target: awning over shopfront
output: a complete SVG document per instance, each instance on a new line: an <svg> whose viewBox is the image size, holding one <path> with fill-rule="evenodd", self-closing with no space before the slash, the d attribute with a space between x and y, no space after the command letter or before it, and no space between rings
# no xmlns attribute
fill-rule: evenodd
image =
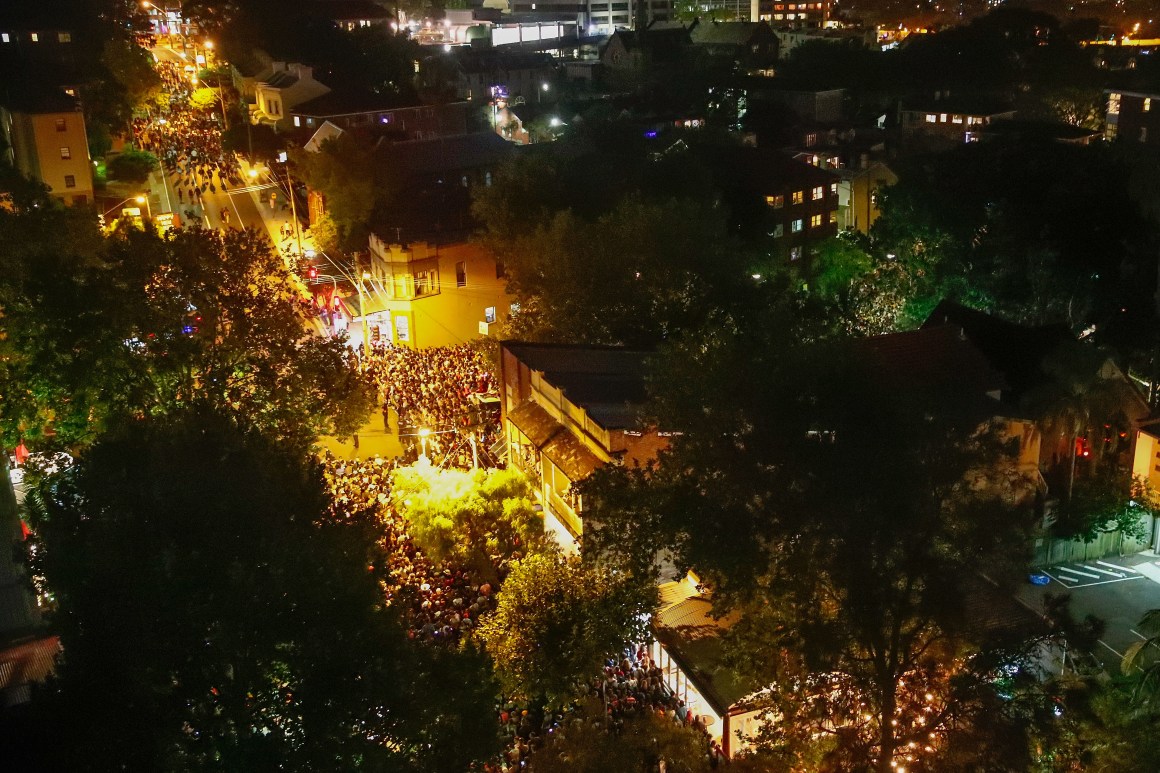
<svg viewBox="0 0 1160 773"><path fill-rule="evenodd" d="M582 442L569 432L565 431L557 434L542 447L541 453L567 476L570 481L576 482L586 477L603 464L600 459L585 447Z"/></svg>
<svg viewBox="0 0 1160 773"><path fill-rule="evenodd" d="M536 449L540 449L557 433L564 431L564 427L559 423L539 405L532 400L528 400L508 414L508 419L529 441Z"/></svg>

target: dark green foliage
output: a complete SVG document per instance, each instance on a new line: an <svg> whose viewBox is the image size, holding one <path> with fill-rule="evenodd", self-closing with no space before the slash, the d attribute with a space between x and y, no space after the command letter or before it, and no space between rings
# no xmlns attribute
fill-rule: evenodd
<svg viewBox="0 0 1160 773"><path fill-rule="evenodd" d="M142 184L147 181L151 173L159 169L159 163L156 157L151 153L130 148L126 148L108 161L107 168L109 176L117 180Z"/></svg>
<svg viewBox="0 0 1160 773"><path fill-rule="evenodd" d="M55 595L53 624L67 653L35 704L53 741L44 750L59 769L90 770L113 766L144 770L457 770L495 747L494 717L488 710L489 683L477 657L414 648L392 613L383 608L381 582L387 569L373 513L332 514L318 463L295 450L237 426L233 418L192 411L166 419L130 422L94 446L76 468L43 484L32 508L41 543L35 566Z"/></svg>

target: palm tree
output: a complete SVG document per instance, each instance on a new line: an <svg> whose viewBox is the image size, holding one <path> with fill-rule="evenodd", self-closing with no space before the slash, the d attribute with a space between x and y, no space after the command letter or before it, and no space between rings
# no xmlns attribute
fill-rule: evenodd
<svg viewBox="0 0 1160 773"><path fill-rule="evenodd" d="M1045 435L1070 439L1069 452L1071 456L1068 476L1067 501L1071 500L1074 489L1078 441L1095 430L1103 431L1105 427L1126 428L1130 422L1134 405L1142 399L1129 382L1119 374L1108 372L1110 356L1105 350L1075 341L1067 341L1046 356L1041 366L1050 379L1026 395L1023 402L1040 423ZM1095 444L1096 459L1101 459L1116 444L1113 436L1113 442Z"/></svg>

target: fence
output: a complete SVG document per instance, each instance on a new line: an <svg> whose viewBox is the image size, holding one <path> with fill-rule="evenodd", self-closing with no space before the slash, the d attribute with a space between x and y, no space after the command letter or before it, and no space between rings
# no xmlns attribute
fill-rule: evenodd
<svg viewBox="0 0 1160 773"><path fill-rule="evenodd" d="M1150 548L1153 528L1151 515L1140 515L1144 526L1144 537L1138 540L1122 535L1119 531L1099 534L1096 540L1089 543L1079 540L1069 540L1053 538L1046 534L1036 538L1033 548L1033 556L1032 565L1037 567L1094 560L1108 556L1128 555Z"/></svg>

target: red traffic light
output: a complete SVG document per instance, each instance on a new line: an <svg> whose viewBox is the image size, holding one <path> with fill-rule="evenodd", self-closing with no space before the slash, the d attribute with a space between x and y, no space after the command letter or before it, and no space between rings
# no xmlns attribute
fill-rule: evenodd
<svg viewBox="0 0 1160 773"><path fill-rule="evenodd" d="M318 275L318 270L315 266L310 266L307 271L309 279L317 279Z"/></svg>

